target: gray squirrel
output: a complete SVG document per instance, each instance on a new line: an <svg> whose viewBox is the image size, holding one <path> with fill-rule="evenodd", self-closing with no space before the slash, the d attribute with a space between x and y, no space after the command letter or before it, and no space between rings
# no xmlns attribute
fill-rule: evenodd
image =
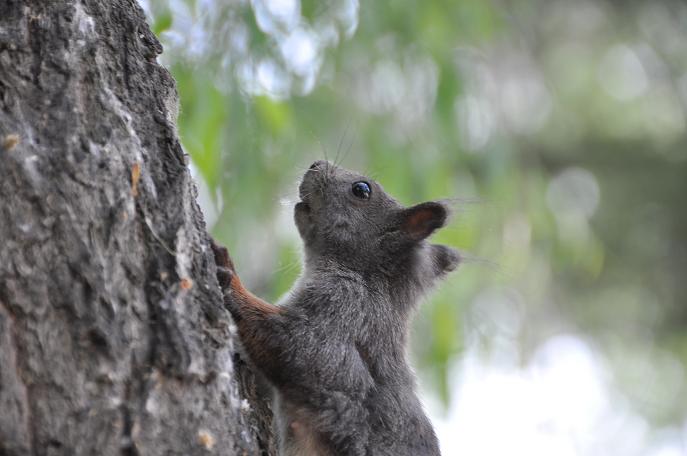
<svg viewBox="0 0 687 456"><path fill-rule="evenodd" d="M430 201L406 208L384 192L381 186L372 180L326 161L316 161L306 172L299 187L300 201L295 206L295 222L304 243L305 261L303 274L278 306L272 305L251 294L241 284L227 250L213 243L218 280L224 292L224 301L235 320L242 343L250 359L275 389L275 418L279 439L280 456L385 456L440 456L437 438L416 394L414 377L406 356L409 322L420 298L437 280L458 266L461 257L455 249L426 242L427 237L447 222L448 209L444 203Z"/></svg>

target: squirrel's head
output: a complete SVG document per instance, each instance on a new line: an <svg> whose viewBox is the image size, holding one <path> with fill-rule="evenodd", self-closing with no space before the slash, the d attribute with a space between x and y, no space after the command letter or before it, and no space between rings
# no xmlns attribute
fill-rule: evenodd
<svg viewBox="0 0 687 456"><path fill-rule="evenodd" d="M456 268L460 260L460 254L454 249L446 246L429 244L425 241L434 231L444 226L448 217L448 207L441 202L432 201L405 208L385 192L378 183L360 174L334 165L326 161L316 161L305 174L299 188L301 201L295 205L295 221L305 245L306 262L323 258L353 269L364 270L381 270L396 275L419 268L433 276L439 276Z"/></svg>

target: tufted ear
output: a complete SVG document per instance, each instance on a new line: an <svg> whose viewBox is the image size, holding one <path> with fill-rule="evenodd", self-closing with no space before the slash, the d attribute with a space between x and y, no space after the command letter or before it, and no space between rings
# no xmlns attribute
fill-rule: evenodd
<svg viewBox="0 0 687 456"><path fill-rule="evenodd" d="M438 202L429 201L401 210L400 231L407 235L411 240L418 241L423 240L433 233L436 229L441 228L445 223L448 216L448 211L445 205Z"/></svg>

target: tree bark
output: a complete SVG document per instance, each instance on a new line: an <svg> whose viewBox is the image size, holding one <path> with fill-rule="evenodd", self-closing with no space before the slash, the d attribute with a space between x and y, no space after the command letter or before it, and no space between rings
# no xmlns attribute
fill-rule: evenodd
<svg viewBox="0 0 687 456"><path fill-rule="evenodd" d="M273 454L269 409L256 390L254 378L235 352L235 330L228 313L223 307L208 239L184 153L175 132L177 96L173 79L155 60L162 48L147 26L141 9L134 0L0 0L0 454L14 455L141 454Z"/></svg>

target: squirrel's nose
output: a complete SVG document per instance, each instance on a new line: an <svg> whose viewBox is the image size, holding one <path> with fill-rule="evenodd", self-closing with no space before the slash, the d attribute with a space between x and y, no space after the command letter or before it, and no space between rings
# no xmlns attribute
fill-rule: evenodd
<svg viewBox="0 0 687 456"><path fill-rule="evenodd" d="M324 160L317 160L308 168L311 170L316 170L321 169L326 166L327 162Z"/></svg>

